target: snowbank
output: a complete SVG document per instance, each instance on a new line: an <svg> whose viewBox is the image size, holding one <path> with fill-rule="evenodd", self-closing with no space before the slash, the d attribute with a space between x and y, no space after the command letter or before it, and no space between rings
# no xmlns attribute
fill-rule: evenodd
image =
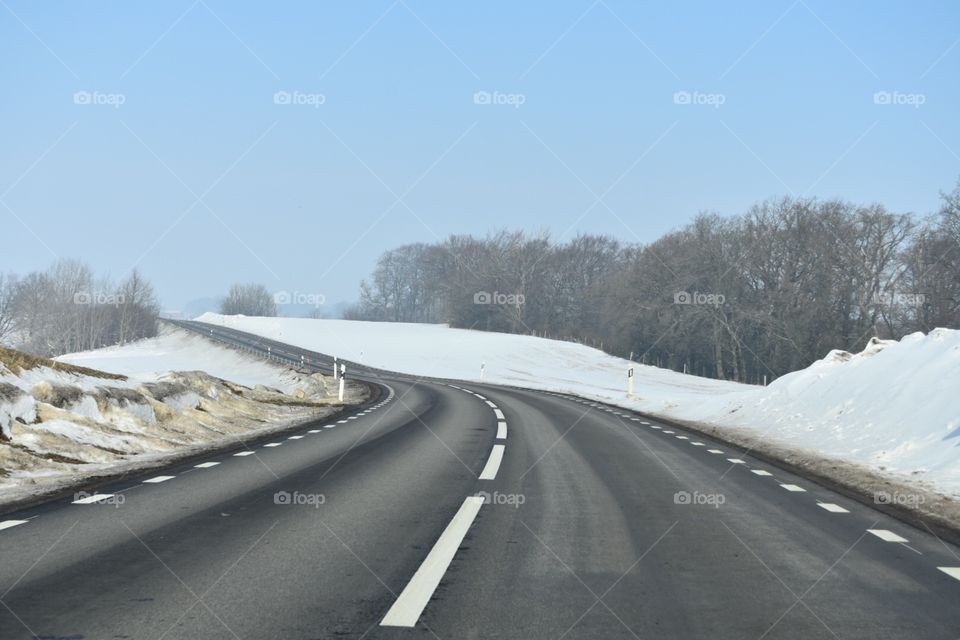
<svg viewBox="0 0 960 640"><path fill-rule="evenodd" d="M287 369L222 346L196 335L164 324L158 337L147 339L124 345L59 356L58 361L123 375L136 382L152 381L169 372L202 370L211 375L250 387L260 384L293 393L301 380Z"/></svg>
<svg viewBox="0 0 960 640"><path fill-rule="evenodd" d="M779 446L804 449L822 456L845 460L906 481L921 481L938 491L960 498L960 353L960 331L938 329L927 335L917 333L896 341L874 341L859 355L835 351L805 369L780 378L766 388L705 379L636 364L636 398L626 399L626 370L632 363L581 345L532 337L453 329L440 325L399 324L287 318L260 318L205 314L197 320L230 327L381 368L418 375L478 381L481 363L486 363L485 381L574 393L669 418L749 431Z"/></svg>
<svg viewBox="0 0 960 640"><path fill-rule="evenodd" d="M156 338L124 346L64 356L55 362L8 350L0 352L0 507L77 484L86 478L155 467L189 455L239 442L334 413L339 408L335 387L327 377L297 371L266 362L172 327ZM366 393L364 386L348 386L348 402L358 402Z"/></svg>

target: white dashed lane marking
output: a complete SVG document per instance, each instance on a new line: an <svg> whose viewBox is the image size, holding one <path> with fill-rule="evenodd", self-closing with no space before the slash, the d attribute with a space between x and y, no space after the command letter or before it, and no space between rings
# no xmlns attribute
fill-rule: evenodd
<svg viewBox="0 0 960 640"><path fill-rule="evenodd" d="M502 411L498 408L493 410L498 420L504 420L505 418L504 413L503 415Z"/></svg>
<svg viewBox="0 0 960 640"><path fill-rule="evenodd" d="M697 441L689 443L694 446L704 446L704 443Z"/></svg>
<svg viewBox="0 0 960 640"><path fill-rule="evenodd" d="M162 476L157 476L143 481L143 483L148 483L155 484L164 482L175 478L175 476L165 475L160 475Z"/></svg>
<svg viewBox="0 0 960 640"><path fill-rule="evenodd" d="M199 469L210 468L216 466L220 464L220 462L206 462L199 464L195 465L195 468L201 468Z"/></svg>
<svg viewBox="0 0 960 640"><path fill-rule="evenodd" d="M745 464L745 461L741 459L737 458L730 458L727 460L733 464Z"/></svg>
<svg viewBox="0 0 960 640"><path fill-rule="evenodd" d="M424 609L430 600L484 502L483 497L469 496L464 502L407 585L400 594L381 622L381 626L414 627Z"/></svg>
<svg viewBox="0 0 960 640"><path fill-rule="evenodd" d="M493 448L486 464L479 477L480 480L491 480L495 479L502 461L505 448L505 446L501 444L495 444Z"/></svg>
<svg viewBox="0 0 960 640"><path fill-rule="evenodd" d="M960 567L938 567L939 570L956 579L960 581Z"/></svg>
<svg viewBox="0 0 960 640"><path fill-rule="evenodd" d="M277 447L281 446L283 444L280 442L276 442L274 443L269 443L264 445L264 447L270 448Z"/></svg>
<svg viewBox="0 0 960 640"><path fill-rule="evenodd" d="M765 470L759 469L753 469L755 470L751 470L751 472L759 476L771 476L773 475L769 472Z"/></svg>
<svg viewBox="0 0 960 640"><path fill-rule="evenodd" d="M115 494L96 494L78 499L73 501L72 504L91 504L95 503L114 497Z"/></svg>
<svg viewBox="0 0 960 640"><path fill-rule="evenodd" d="M883 540L889 542L894 542L903 543L908 542L908 540L889 530L875 529L869 529L866 531Z"/></svg>
<svg viewBox="0 0 960 640"><path fill-rule="evenodd" d="M319 429L311 429L313 430L309 430L308 433L313 434L319 433L322 431Z"/></svg>
<svg viewBox="0 0 960 640"><path fill-rule="evenodd" d="M297 440L302 439L305 437L302 435L296 435L288 437L288 440Z"/></svg>
<svg viewBox="0 0 960 640"><path fill-rule="evenodd" d="M832 513L849 513L848 510L836 504L830 503L823 503L817 502L818 506Z"/></svg>
<svg viewBox="0 0 960 640"><path fill-rule="evenodd" d="M254 455L255 452L251 451L244 451L234 454L235 457L243 457L251 455Z"/></svg>
<svg viewBox="0 0 960 640"><path fill-rule="evenodd" d="M723 454L723 451L718 449L709 449L708 452L712 454Z"/></svg>
<svg viewBox="0 0 960 640"><path fill-rule="evenodd" d="M780 486L788 491L795 492L805 492L805 489L797 485L793 484L780 484Z"/></svg>
<svg viewBox="0 0 960 640"><path fill-rule="evenodd" d="M29 521L25 520L8 520L0 522L0 530L11 528L20 525L25 524Z"/></svg>
<svg viewBox="0 0 960 640"><path fill-rule="evenodd" d="M507 435L507 423L503 421L498 421L497 439L506 439Z"/></svg>

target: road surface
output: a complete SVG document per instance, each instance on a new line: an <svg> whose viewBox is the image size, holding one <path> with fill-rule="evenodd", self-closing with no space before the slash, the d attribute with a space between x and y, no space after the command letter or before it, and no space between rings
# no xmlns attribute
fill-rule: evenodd
<svg viewBox="0 0 960 640"><path fill-rule="evenodd" d="M529 638L770 638L936 638L960 637L960 549L730 446L634 413L572 397L454 381L423 380L348 364L348 374L376 383L382 395L350 414L273 440L252 440L239 449L99 487L94 490L0 516L0 638L116 639ZM186 322L183 326L264 353L329 372L329 358L230 330Z"/></svg>

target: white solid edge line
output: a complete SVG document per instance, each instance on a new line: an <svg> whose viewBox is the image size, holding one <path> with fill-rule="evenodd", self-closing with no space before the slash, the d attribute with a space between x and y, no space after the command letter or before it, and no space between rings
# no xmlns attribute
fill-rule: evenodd
<svg viewBox="0 0 960 640"><path fill-rule="evenodd" d="M506 418L500 409L494 409L494 411L496 418L500 420L504 420Z"/></svg>
<svg viewBox="0 0 960 640"><path fill-rule="evenodd" d="M941 571L954 578L960 581L960 567L936 567Z"/></svg>
<svg viewBox="0 0 960 640"><path fill-rule="evenodd" d="M503 421L498 421L497 439L507 439L507 423Z"/></svg>
<svg viewBox="0 0 960 640"><path fill-rule="evenodd" d="M485 501L482 497L469 496L465 500L427 556L380 623L380 626L414 627L440 582L476 516Z"/></svg>
<svg viewBox="0 0 960 640"><path fill-rule="evenodd" d="M866 531L883 540L889 542L899 542L903 543L908 542L908 540L889 530L875 529L869 529Z"/></svg>
<svg viewBox="0 0 960 640"><path fill-rule="evenodd" d="M29 521L25 520L8 520L0 522L0 530L11 528L20 525L25 524Z"/></svg>
<svg viewBox="0 0 960 640"><path fill-rule="evenodd" d="M220 462L206 462L199 464L195 465L195 468L210 468L216 466L220 464Z"/></svg>
<svg viewBox="0 0 960 640"><path fill-rule="evenodd" d="M832 503L822 503L818 502L817 505L831 513L849 513L848 510L836 504Z"/></svg>
<svg viewBox="0 0 960 640"><path fill-rule="evenodd" d="M162 476L157 476L143 481L143 483L161 483L175 478L175 476L161 475Z"/></svg>
<svg viewBox="0 0 960 640"><path fill-rule="evenodd" d="M480 480L492 480L496 478L503 456L506 445L496 444L493 448L486 464L479 477Z"/></svg>

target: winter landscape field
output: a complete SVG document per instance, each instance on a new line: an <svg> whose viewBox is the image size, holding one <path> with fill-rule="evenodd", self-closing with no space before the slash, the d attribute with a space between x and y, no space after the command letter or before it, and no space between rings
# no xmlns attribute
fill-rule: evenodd
<svg viewBox="0 0 960 640"><path fill-rule="evenodd" d="M954 0L887 2L809 0L469 2L426 0L242 3L225 0L0 0L3 95L0 120L0 640L265 640L372 639L957 640L960 636L960 86L960 5Z"/></svg>

